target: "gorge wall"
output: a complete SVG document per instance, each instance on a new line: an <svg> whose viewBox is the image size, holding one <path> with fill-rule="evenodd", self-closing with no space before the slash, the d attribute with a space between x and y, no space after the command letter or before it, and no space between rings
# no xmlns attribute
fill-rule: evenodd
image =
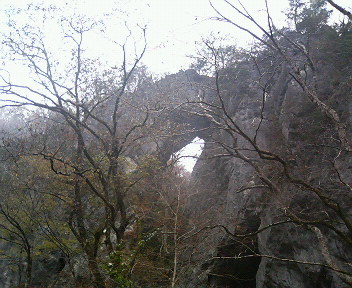
<svg viewBox="0 0 352 288"><path fill-rule="evenodd" d="M178 73L178 77L184 73L184 82L198 88L191 93L202 95L195 118L183 118L194 130L188 137L183 138L181 147L197 136L205 140L204 150L194 169L192 176L197 190L190 203L193 218L206 217L208 229L196 256L199 264L180 287L327 287L350 287L350 266L352 251L349 243L350 231L341 217L351 218L351 153L341 146L333 122L310 100L292 75L289 67L285 63L269 67L270 75L265 79L259 80L255 65L243 62L241 67L220 71L218 79L198 76L193 70ZM323 61L320 49L315 55L317 93L321 99L338 112L350 137L351 114L350 83L339 72L337 63L333 61ZM270 83L264 91L260 81ZM216 84L221 91L216 92ZM219 226L226 227L228 233Z"/></svg>
<svg viewBox="0 0 352 288"><path fill-rule="evenodd" d="M197 227L203 233L197 244L197 249L183 255L192 266L181 278L179 287L255 287L259 288L284 287L351 287L350 265L352 254L350 221L352 212L351 181L350 171L352 163L351 153L339 139L335 123L306 95L313 92L324 103L339 115L347 134L347 138L351 138L352 103L350 96L351 87L349 75L352 67L349 62L341 63L340 59L328 58L330 47L321 46L321 38L325 31L310 42L315 73L302 64L298 64L299 71L293 71L291 66L281 58L267 52L257 56L256 62L245 58L237 63L221 70L214 77L202 76L194 70L181 71L158 81L147 91L167 107L163 115L168 134L161 137L156 149L154 144L144 145L140 154L158 152L162 161L166 162L172 154L188 144L197 136L205 141L204 151L195 165L192 175L193 195L189 199L190 225L198 218L202 224ZM308 91L304 91L294 73L304 76ZM290 51L298 63L304 63L304 58Z"/></svg>
<svg viewBox="0 0 352 288"><path fill-rule="evenodd" d="M178 280L175 286L193 288L204 287L309 288L313 287L332 288L351 287L352 233L352 205L351 146L341 138L351 139L352 108L351 93L351 64L348 57L343 61L339 58L330 57L335 48L330 45L331 39L338 41L340 36L335 32L324 42L321 34L309 39L312 65L308 67L305 56L291 48L286 50L286 58L266 50L257 52L254 60L245 53L236 62L216 71L215 76L201 75L194 70L182 71L146 85L127 95L126 108L122 104L119 128L129 130L126 124L144 117L137 113L144 104L152 106L148 127L136 136L126 150L123 158L132 172L139 159L146 155L155 155L166 165L171 155L198 137L205 141L204 149L193 171L186 208L189 232L175 252L179 258ZM75 254L69 266L62 255L53 253L44 260L37 256L33 262L33 285L46 285L52 276L72 274L89 282L91 277L84 267L87 262L82 255ZM17 275L4 267L1 277L5 288L15 284ZM100 217L102 209L97 205L87 219L93 223ZM61 278L51 287L67 287L76 285ZM133 197L137 204L143 196L144 186ZM101 107L101 115L110 115L112 107ZM138 208L136 203L127 212L132 215ZM131 232L135 223L130 221L126 231ZM141 203L150 208L158 201ZM332 111L338 116L338 120L328 115ZM105 245L101 236L97 245ZM9 245L4 245L1 249L8 249ZM100 252L106 260L105 251Z"/></svg>

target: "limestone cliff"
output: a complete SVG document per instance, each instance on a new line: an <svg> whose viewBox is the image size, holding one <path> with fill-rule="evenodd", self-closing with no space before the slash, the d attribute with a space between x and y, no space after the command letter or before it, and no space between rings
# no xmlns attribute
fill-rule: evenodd
<svg viewBox="0 0 352 288"><path fill-rule="evenodd" d="M344 146L337 132L335 123L310 99L295 78L291 67L284 62L268 65L259 57L266 72L260 75L253 63L245 60L237 67L220 71L218 77L213 79L213 89L203 90L205 96L199 103L200 110L198 114L208 126L199 136L205 140L205 148L193 172L193 178L197 185L197 194L190 205L193 209L193 217L208 217L208 226L214 226L208 232L198 256L199 266L189 277L193 279L184 287L255 287L260 288L283 287L351 287L351 261L352 257L350 224L352 212L351 181L351 151ZM352 67L348 63L344 63L345 76L340 73L341 63L335 59L326 60L327 55L320 48L312 56L316 70L313 80L312 71L305 71L307 86L314 91L321 101L336 111L342 121L349 139L351 135L351 114L350 81L347 75ZM226 234L218 225L228 229ZM197 85L202 86L201 80Z"/></svg>

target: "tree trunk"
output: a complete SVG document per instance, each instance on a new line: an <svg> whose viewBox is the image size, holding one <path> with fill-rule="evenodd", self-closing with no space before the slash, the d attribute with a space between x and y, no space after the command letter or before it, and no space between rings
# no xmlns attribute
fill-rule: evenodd
<svg viewBox="0 0 352 288"><path fill-rule="evenodd" d="M93 278L94 287L99 288L106 288L104 279L99 269L97 261L95 257L88 256L88 266Z"/></svg>
<svg viewBox="0 0 352 288"><path fill-rule="evenodd" d="M25 287L30 287L32 279L32 259L30 247L29 246L28 251L26 248L27 259L26 276L26 280Z"/></svg>

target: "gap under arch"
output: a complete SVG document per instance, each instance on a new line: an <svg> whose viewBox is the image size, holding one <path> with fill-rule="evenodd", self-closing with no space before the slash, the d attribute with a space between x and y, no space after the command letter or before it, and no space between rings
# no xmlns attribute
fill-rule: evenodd
<svg viewBox="0 0 352 288"><path fill-rule="evenodd" d="M192 140L193 141L175 153L176 158L180 160L177 161L184 167L186 171L191 172L192 172L195 165L204 148L204 140L198 137L197 137Z"/></svg>

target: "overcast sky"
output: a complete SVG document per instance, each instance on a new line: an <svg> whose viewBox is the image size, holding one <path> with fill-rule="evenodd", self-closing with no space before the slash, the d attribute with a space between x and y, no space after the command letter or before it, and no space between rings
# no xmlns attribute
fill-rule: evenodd
<svg viewBox="0 0 352 288"><path fill-rule="evenodd" d="M47 5L51 3L63 8L63 11L71 11L75 10L87 15L107 20L107 24L111 26L108 31L111 39L118 39L120 34L120 26L125 20L131 28L136 24L147 27L147 35L148 49L143 61L151 71L159 74L175 72L183 68L187 68L191 60L185 56L195 54L198 42L212 34L223 36L228 39L228 43L243 46L251 42L251 38L244 33L237 30L231 25L210 19L217 15L207 0L80 0L47 0L42 2ZM284 12L288 7L288 0L268 0L269 8L276 25L281 27L286 21ZM247 0L243 2L246 7L256 18L265 21L264 8L264 0ZM23 8L30 2L40 3L40 0L0 0L0 11L11 6ZM214 6L227 15L233 18L234 13L225 5L223 0L211 0ZM106 53L100 45L101 41L94 41L90 49L96 53ZM348 9L352 6L351 0L335 0ZM113 21L104 14L112 12L115 18Z"/></svg>
<svg viewBox="0 0 352 288"><path fill-rule="evenodd" d="M151 72L161 75L167 73L173 73L187 68L191 61L187 55L194 55L201 39L207 37L212 33L227 38L227 44L242 46L248 45L253 40L244 33L237 30L231 25L210 19L217 15L207 0L77 0L55 0L50 1L28 0L0 0L0 13L10 7L25 8L28 3L43 3L47 5L51 3L62 8L63 13L81 13L99 19L106 20L108 36L111 40L121 41L121 26L125 21L131 29L137 25L146 26L148 48L143 61L148 67ZM279 27L286 24L285 11L288 7L288 1L282 0L268 0L269 8L275 24ZM100 40L91 39L88 46L93 56L110 59L115 58L115 52ZM247 0L243 2L247 9L259 20L265 21L264 8L264 0ZM223 0L212 0L213 5L223 13L235 20L233 11L225 5ZM348 9L352 6L351 0L336 0L337 3ZM185 150L184 154L193 153L192 149L199 152L199 144ZM46 27L51 36L55 36L55 27ZM342 20L340 13L335 13L334 20ZM189 171L194 164L189 161L185 163ZM2 14L0 19L5 19ZM1 29L7 29L3 25ZM53 41L55 47L55 40Z"/></svg>
<svg viewBox="0 0 352 288"><path fill-rule="evenodd" d="M107 24L112 26L109 30L111 38L119 38L119 27L125 20L131 28L135 23L147 28L148 49L143 61L153 72L161 74L175 72L189 65L190 59L185 56L195 54L197 42L211 34L227 36L229 45L236 43L243 45L250 40L247 35L234 30L232 26L210 19L216 15L208 0L119 0L82 0L76 1L57 0L53 1L43 1L46 5L52 3L60 7L64 7L63 11L70 11L75 10L93 17L104 19L104 14L114 12L116 19L112 21L106 17ZM284 22L284 14L280 12L287 8L287 1L277 0L270 0L269 4L276 21L280 24ZM42 1L36 0L31 1L25 0L0 0L1 11L10 6L24 8L29 2L39 3ZM244 2L249 10L258 15L259 11L264 8L262 0L248 0ZM229 9L225 7L222 0L212 0L214 5L224 12ZM100 41L96 41L91 49L98 53L103 51L98 45Z"/></svg>

